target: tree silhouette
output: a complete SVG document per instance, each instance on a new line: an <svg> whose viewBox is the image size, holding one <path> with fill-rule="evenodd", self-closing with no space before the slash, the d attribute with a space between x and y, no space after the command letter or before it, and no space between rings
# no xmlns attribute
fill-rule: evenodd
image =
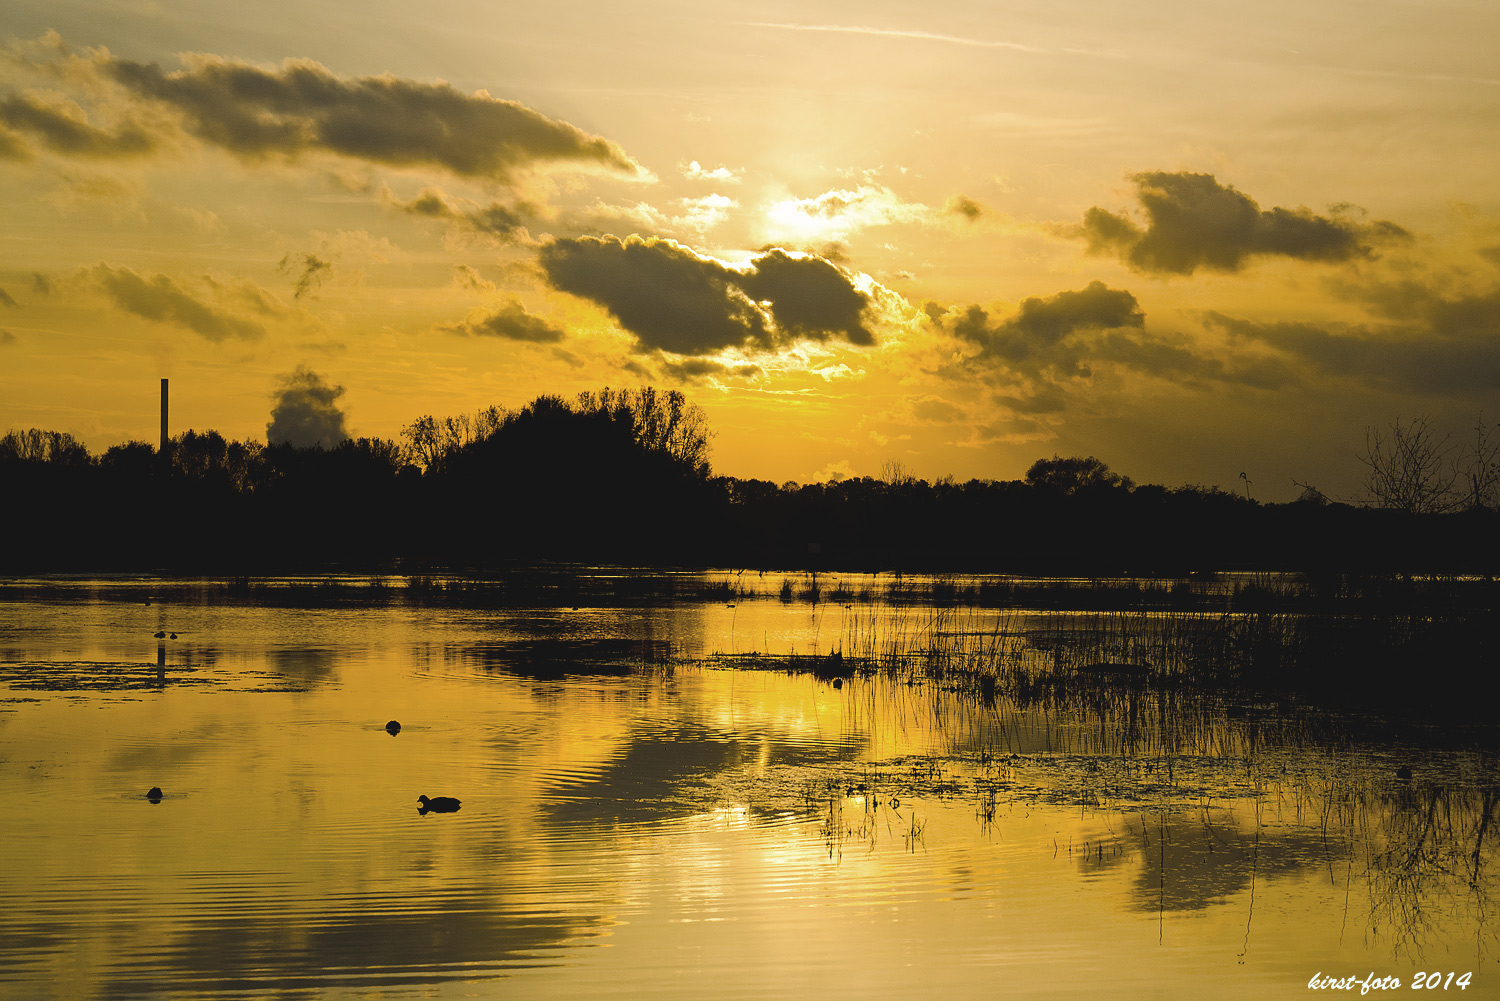
<svg viewBox="0 0 1500 1001"><path fill-rule="evenodd" d="M1050 459L1037 460L1028 470L1025 477L1027 484L1051 490L1066 496L1073 496L1083 491L1105 487L1120 487L1126 490L1131 490L1135 484L1127 477L1123 477L1111 471L1105 463L1091 456L1062 458L1055 455Z"/></svg>
<svg viewBox="0 0 1500 1001"><path fill-rule="evenodd" d="M1460 474L1453 454L1456 447L1447 435L1440 436L1427 416L1421 415L1403 425L1399 416L1389 429L1367 428L1365 449L1357 456L1367 468L1364 491L1376 506L1416 514L1429 514L1453 510L1459 502L1452 489Z"/></svg>

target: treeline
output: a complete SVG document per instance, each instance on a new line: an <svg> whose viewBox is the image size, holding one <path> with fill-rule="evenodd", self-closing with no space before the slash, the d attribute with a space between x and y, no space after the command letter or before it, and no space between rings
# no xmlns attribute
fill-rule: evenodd
<svg viewBox="0 0 1500 1001"><path fill-rule="evenodd" d="M1334 503L1310 488L1296 503L1262 504L1215 487L1138 485L1091 457L1039 459L1021 481L924 481L889 463L881 476L806 485L714 476L709 463L711 432L702 412L679 392L648 389L540 397L516 410L494 408L461 417L421 417L403 429L400 441L359 437L327 449L226 440L216 432L184 432L163 451L137 441L94 455L66 433L15 430L0 438L0 485L7 517L0 573L166 569L217 574L296 572L328 567L419 573L435 566L476 569L540 560L646 565L710 565L772 569L1013 572L1039 574L1170 574L1229 569L1492 572L1500 555L1500 515L1482 502L1436 512Z"/></svg>

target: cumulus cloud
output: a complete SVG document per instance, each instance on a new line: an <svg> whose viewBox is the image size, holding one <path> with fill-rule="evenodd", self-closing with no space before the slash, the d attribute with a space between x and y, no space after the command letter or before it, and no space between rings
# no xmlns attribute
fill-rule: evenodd
<svg viewBox="0 0 1500 1001"><path fill-rule="evenodd" d="M96 284L118 306L126 311L153 321L171 324L191 330L213 342L222 342L229 339L256 340L265 334L265 328L258 323L242 318L208 303L186 291L167 275L159 274L144 277L127 268L114 268L102 263L82 273ZM261 312L270 312L273 306L263 295L252 304ZM260 290L245 290L253 295Z"/></svg>
<svg viewBox="0 0 1500 1001"><path fill-rule="evenodd" d="M491 312L475 316L458 325L441 327L442 331L468 336L488 336L533 343L553 343L563 340L566 332L542 319L527 312L519 301L512 299Z"/></svg>
<svg viewBox="0 0 1500 1001"><path fill-rule="evenodd" d="M702 197L679 199L677 203L685 209L685 213L671 220L675 224L702 233L724 221L728 216L729 209L739 207L736 201L724 195L714 193Z"/></svg>
<svg viewBox="0 0 1500 1001"><path fill-rule="evenodd" d="M1318 215L1305 208L1261 210L1255 201L1231 187L1221 185L1212 175L1186 172L1145 172L1131 175L1145 219L1144 227L1129 217L1096 206L1087 210L1082 225L1071 230L1071 235L1087 239L1090 253L1117 256L1133 269L1144 273L1188 275L1201 268L1231 272L1241 270L1253 256L1280 256L1304 260L1336 262L1371 257L1377 244L1409 238L1407 232L1389 221L1361 222L1350 206L1338 206L1328 215Z"/></svg>
<svg viewBox="0 0 1500 1001"><path fill-rule="evenodd" d="M157 148L157 140L140 126L131 122L124 123L113 132L91 124L82 108L75 103L47 104L32 96L12 95L0 101L0 122L14 130L29 134L54 152L82 158L111 158L149 154ZM24 152L16 140L11 140L17 149Z"/></svg>
<svg viewBox="0 0 1500 1001"><path fill-rule="evenodd" d="M272 444L286 443L301 448L319 447L332 448L349 437L345 424L346 418L337 401L345 392L344 387L327 384L319 374L303 366L299 366L295 371L282 377L274 398L274 403L267 429L267 441Z"/></svg>
<svg viewBox="0 0 1500 1001"><path fill-rule="evenodd" d="M284 274L299 273L294 286L293 299L299 299L320 287L332 274L332 264L309 253L286 254L278 265L278 271Z"/></svg>
<svg viewBox="0 0 1500 1001"><path fill-rule="evenodd" d="M703 355L732 346L769 350L798 339L823 341L837 339L865 347L876 342L869 325L872 301L847 272L825 259L773 249L739 269L696 253L674 241L634 236L624 239L587 237L555 240L541 248L540 265L555 288L591 300L608 310L638 341L641 349L658 349L681 355Z"/></svg>
<svg viewBox="0 0 1500 1001"><path fill-rule="evenodd" d="M512 208L497 202L481 205L451 196L438 187L426 187L412 200L402 201L388 189L383 189L382 198L394 208L408 214L446 221L468 231L490 237L502 242L524 242L528 237L524 219L519 208Z"/></svg>
<svg viewBox="0 0 1500 1001"><path fill-rule="evenodd" d="M698 161L692 161L686 164L679 164L679 170L684 178L691 180L705 180L720 183L738 183L741 179L740 172L732 170L722 165L716 168L708 169L702 167Z"/></svg>

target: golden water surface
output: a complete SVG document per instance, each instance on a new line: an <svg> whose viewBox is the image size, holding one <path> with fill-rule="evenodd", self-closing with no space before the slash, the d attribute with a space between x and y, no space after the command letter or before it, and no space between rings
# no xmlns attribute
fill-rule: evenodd
<svg viewBox="0 0 1500 1001"><path fill-rule="evenodd" d="M385 600L310 607L233 597L217 582L9 581L0 591L0 996L21 998L206 997L456 998L951 997L1275 998L1307 996L1313 976L1398 977L1407 996L1417 975L1455 974L1444 993L1495 997L1493 757L1408 734L1390 742L1255 717L1255 708L1227 708L1187 738L1146 737L1114 707L987 700L941 678L774 670L776 653L827 654L850 629L870 629L883 612L776 600L482 610ZM461 799L457 813L418 812L421 794Z"/></svg>

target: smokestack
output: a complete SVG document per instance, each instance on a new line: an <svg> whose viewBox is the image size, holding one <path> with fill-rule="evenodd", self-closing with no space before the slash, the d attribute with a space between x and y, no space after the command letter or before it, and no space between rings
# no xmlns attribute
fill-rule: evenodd
<svg viewBox="0 0 1500 1001"><path fill-rule="evenodd" d="M160 455L165 456L167 452L169 442L168 425L168 378L161 378L160 430Z"/></svg>

